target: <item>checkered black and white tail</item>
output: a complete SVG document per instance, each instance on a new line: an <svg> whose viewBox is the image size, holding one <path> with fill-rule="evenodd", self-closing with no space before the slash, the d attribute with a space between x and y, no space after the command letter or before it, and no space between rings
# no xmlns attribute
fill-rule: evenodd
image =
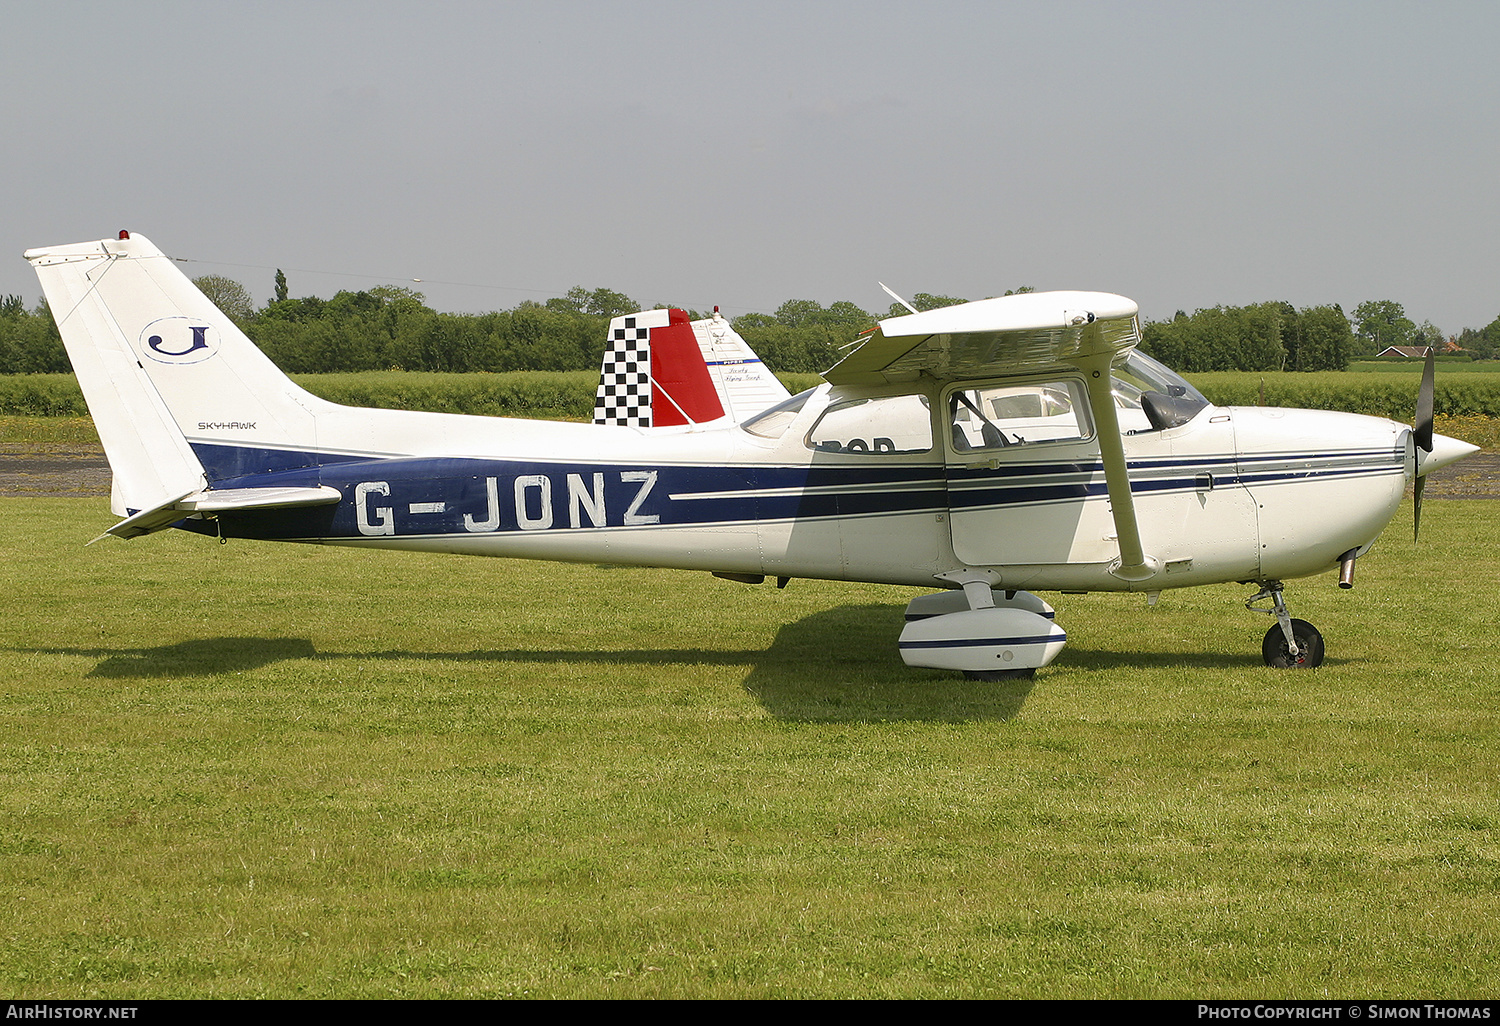
<svg viewBox="0 0 1500 1026"><path fill-rule="evenodd" d="M600 385L596 395L595 422L646 428L704 424L722 419L725 414L687 314L680 309L645 311L611 321L608 345L602 368Z"/></svg>
<svg viewBox="0 0 1500 1026"><path fill-rule="evenodd" d="M640 427L652 427L650 355L650 334L652 326L665 327L668 322L668 311L654 310L612 319L602 364L594 411L594 423Z"/></svg>
<svg viewBox="0 0 1500 1026"><path fill-rule="evenodd" d="M685 311L673 309L647 311L612 319L596 397L594 423L644 428L707 424L725 420L736 423L788 397L788 393L717 310L712 318L690 321Z"/></svg>

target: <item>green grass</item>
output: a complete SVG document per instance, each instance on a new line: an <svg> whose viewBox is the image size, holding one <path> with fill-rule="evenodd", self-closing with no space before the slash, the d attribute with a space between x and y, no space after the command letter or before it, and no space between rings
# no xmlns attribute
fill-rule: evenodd
<svg viewBox="0 0 1500 1026"><path fill-rule="evenodd" d="M24 443L45 448L51 446L99 445L98 433L90 416L68 417L14 416L0 415L0 444Z"/></svg>
<svg viewBox="0 0 1500 1026"><path fill-rule="evenodd" d="M452 373L381 371L355 373L294 375L297 383L319 397L349 406L423 410L493 416L585 420L592 418L599 375L596 371L549 372L526 371L502 373Z"/></svg>
<svg viewBox="0 0 1500 1026"><path fill-rule="evenodd" d="M1419 549L1400 518L1343 593L1327 577L1291 585L1288 601L1328 638L1328 664L1313 672L1273 672L1259 665L1259 637L1271 621L1241 608L1251 589L1231 585L1165 595L1153 610L1138 596L1056 598L1071 644L1033 683L978 684L902 665L894 647L909 589L794 581L787 590L735 585L700 574L207 541L177 534L81 547L111 521L103 500L0 500L0 581L10 598L0 650L0 989L31 998L265 996L804 997L1489 996L1500 973L1500 840L1494 502L1429 501Z"/></svg>
<svg viewBox="0 0 1500 1026"><path fill-rule="evenodd" d="M1477 445L1486 450L1493 451L1500 450L1500 418L1480 416L1439 416L1434 417L1434 427L1438 433Z"/></svg>

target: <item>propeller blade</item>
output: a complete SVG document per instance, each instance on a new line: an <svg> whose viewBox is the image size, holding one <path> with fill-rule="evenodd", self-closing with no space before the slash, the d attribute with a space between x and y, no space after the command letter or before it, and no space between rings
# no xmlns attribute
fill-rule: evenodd
<svg viewBox="0 0 1500 1026"><path fill-rule="evenodd" d="M1433 450L1433 432L1435 381L1435 349L1429 346L1417 402L1414 429L1415 444L1424 452L1430 454Z"/></svg>
<svg viewBox="0 0 1500 1026"><path fill-rule="evenodd" d="M1413 490L1413 513L1414 521L1413 525L1414 531L1413 538L1414 544L1418 541L1423 490L1426 482L1425 476L1416 478Z"/></svg>

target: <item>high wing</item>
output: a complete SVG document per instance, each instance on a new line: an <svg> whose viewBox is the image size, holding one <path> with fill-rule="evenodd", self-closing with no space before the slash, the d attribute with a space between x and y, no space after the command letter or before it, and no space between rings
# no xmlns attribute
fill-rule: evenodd
<svg viewBox="0 0 1500 1026"><path fill-rule="evenodd" d="M1132 349L1139 340L1136 302L1120 296L1104 293L1067 291L1023 294L995 298L886 319L849 354L823 376L833 384L880 384L913 380L924 372L943 381L1038 371L1102 357L1107 363Z"/></svg>
<svg viewBox="0 0 1500 1026"><path fill-rule="evenodd" d="M1111 364L1140 342L1136 302L1114 294L1087 292L1045 292L1005 296L882 320L874 331L823 376L833 385L897 383L916 380L922 373L944 381L1026 374L1070 366L1083 371L1091 413L1097 432L1121 557L1110 571L1124 580L1141 581L1155 576L1161 563L1143 551L1112 390Z"/></svg>

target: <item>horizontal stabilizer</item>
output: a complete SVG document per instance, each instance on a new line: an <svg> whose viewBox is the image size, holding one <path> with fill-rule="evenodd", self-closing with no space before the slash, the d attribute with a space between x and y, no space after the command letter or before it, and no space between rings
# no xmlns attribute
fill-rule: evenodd
<svg viewBox="0 0 1500 1026"><path fill-rule="evenodd" d="M331 504L340 501L342 494L336 489L326 485L318 487L273 487L225 489L205 491L184 498L176 503L179 508L194 512L209 512L297 507Z"/></svg>
<svg viewBox="0 0 1500 1026"><path fill-rule="evenodd" d="M188 515L215 512L275 509L331 504L340 501L342 495L338 490L328 486L313 487L282 487L248 488L196 491L152 509L141 511L118 523L94 541L109 536L130 539L165 529Z"/></svg>

